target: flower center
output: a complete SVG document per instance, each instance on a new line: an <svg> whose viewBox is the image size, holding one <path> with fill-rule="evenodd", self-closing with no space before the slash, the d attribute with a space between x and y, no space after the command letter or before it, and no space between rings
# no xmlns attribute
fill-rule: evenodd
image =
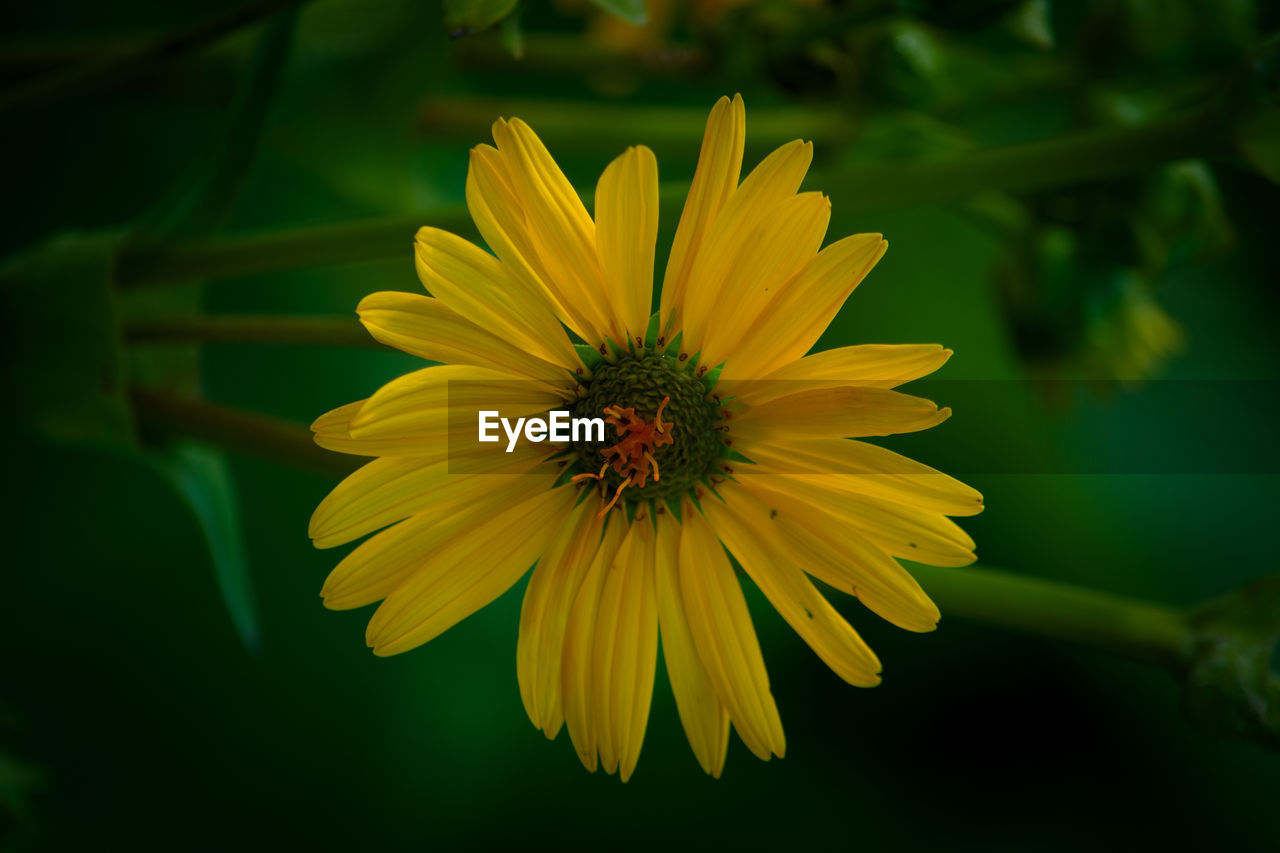
<svg viewBox="0 0 1280 853"><path fill-rule="evenodd" d="M597 365L572 413L578 417L604 417L607 425L604 442L577 442L571 450L575 482L597 479L610 499L605 511L620 500L631 502L669 499L693 488L709 475L724 446L717 425L721 417L719 402L710 394L707 383L685 362L655 353L621 354L616 362Z"/></svg>

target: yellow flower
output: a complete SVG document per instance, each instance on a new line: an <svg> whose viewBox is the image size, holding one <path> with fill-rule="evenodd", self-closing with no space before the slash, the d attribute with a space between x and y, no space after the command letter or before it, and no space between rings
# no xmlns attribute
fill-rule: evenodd
<svg viewBox="0 0 1280 853"><path fill-rule="evenodd" d="M362 321L377 340L435 362L315 421L316 442L335 451L377 457L336 487L314 513L310 533L317 547L336 547L381 529L342 560L322 588L326 606L340 610L380 602L366 634L375 655L394 655L427 642L508 590L534 565L523 602L517 656L520 692L532 722L552 739L564 724L584 765L629 777L635 768L649 713L659 635L681 721L702 769L718 777L725 761L730 723L751 751L763 760L785 752L783 731L745 599L726 549L784 618L840 677L860 687L879 683L879 659L811 581L810 576L857 597L875 613L909 631L933 630L939 611L896 558L956 567L973 561L973 541L946 516L978 513L983 499L974 489L923 465L856 438L922 430L945 420L950 411L891 389L935 370L951 355L939 345L853 346L805 355L885 248L881 234L853 235L822 247L830 204L820 192L797 192L811 160L811 145L797 140L773 152L740 182L746 121L741 99L716 103L665 271L659 312L650 318L659 199L656 160L647 147L630 148L607 167L596 188L594 220L530 127L517 119L495 123L495 145L473 148L465 192L470 212L494 255L437 228L421 228L416 239L417 270L430 295L385 292L369 295L358 308ZM465 404L530 414L560 407L609 419L608 441L515 446L467 443L476 420L457 425L449 409Z"/></svg>

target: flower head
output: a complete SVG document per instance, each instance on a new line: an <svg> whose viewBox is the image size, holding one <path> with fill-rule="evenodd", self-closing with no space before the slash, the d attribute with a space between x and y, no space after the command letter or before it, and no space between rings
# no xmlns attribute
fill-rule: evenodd
<svg viewBox="0 0 1280 853"><path fill-rule="evenodd" d="M316 510L310 531L317 547L338 546L379 530L342 560L323 586L325 605L341 610L380 602L366 635L377 655L397 654L427 642L506 591L534 567L524 596L517 652L520 692L530 719L551 738L566 725L583 764L630 777L638 758L649 711L660 637L681 721L702 768L717 777L723 768L731 724L750 751L765 760L786 750L782 727L733 559L816 653L844 680L863 687L879 683L880 661L810 580L817 577L907 631L932 631L939 611L897 559L957 566L973 561L972 540L946 516L980 512L981 495L950 477L858 438L926 429L944 420L950 411L892 389L941 367L951 353L938 345L854 346L805 355L887 246L880 234L855 234L822 247L831 205L819 192L797 192L812 158L809 143L782 145L740 181L746 127L742 99L715 104L663 278L659 311L651 315L658 208L657 164L647 147L630 148L608 166L597 184L593 218L532 130L518 119L494 124L495 146L475 147L466 186L469 209L492 254L437 228L421 228L416 241L417 272L430 295L376 292L361 302L359 316L377 340L435 362L315 421L316 441L327 448L375 458L339 485ZM524 417L560 408L605 419L608 434L566 442L514 444L509 450L467 440L476 405Z"/></svg>

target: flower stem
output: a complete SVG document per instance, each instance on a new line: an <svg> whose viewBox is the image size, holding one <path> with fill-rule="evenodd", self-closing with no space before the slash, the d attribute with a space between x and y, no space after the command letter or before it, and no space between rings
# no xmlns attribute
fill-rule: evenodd
<svg viewBox="0 0 1280 853"><path fill-rule="evenodd" d="M291 316L200 316L145 319L126 324L123 331L126 341L137 344L184 342L234 343L257 343L382 348L355 320L339 317Z"/></svg>
<svg viewBox="0 0 1280 853"><path fill-rule="evenodd" d="M333 476L346 476L364 460L331 452L316 445L306 427L286 420L193 398L133 389L130 394L133 410L144 432L166 436L180 436L206 442L222 448L239 451Z"/></svg>
<svg viewBox="0 0 1280 853"><path fill-rule="evenodd" d="M1195 110L1172 115L1146 125L1084 132L1051 140L992 148L945 161L883 164L810 177L806 184L827 191L841 212L863 213L906 205L948 202L986 191L1025 191L1114 176L1183 158L1215 156L1227 150L1231 126L1218 102L1211 102ZM122 287L255 274L290 268L406 256L417 226L428 224L467 235L476 234L464 205L452 205L401 215L320 226L180 242L162 246L140 245L122 248L117 277ZM663 183L659 191L664 220L676 217L687 193L687 183Z"/></svg>
<svg viewBox="0 0 1280 853"><path fill-rule="evenodd" d="M913 564L910 569L939 605L944 614L1037 635L1089 645L1177 671L1187 662L1193 638L1187 614L1174 608L1053 581L983 567L943 568ZM344 476L358 466L360 460L322 449L313 443L308 429L295 423L202 400L135 390L132 395L135 412L144 428L164 434L177 434L330 475Z"/></svg>
<svg viewBox="0 0 1280 853"><path fill-rule="evenodd" d="M285 64L289 56L300 9L295 4L265 24L229 113L224 138L197 187L173 213L170 225L174 230L173 236L203 234L220 230L232 213L268 121Z"/></svg>
<svg viewBox="0 0 1280 853"><path fill-rule="evenodd" d="M706 50L696 44L668 44L658 51L633 52L610 47L584 38L580 34L529 32L524 34L524 55L518 60L495 39L459 39L454 48L461 67L520 74L566 75L579 79L593 75L642 74L648 77L671 78L705 71L712 62Z"/></svg>
<svg viewBox="0 0 1280 853"><path fill-rule="evenodd" d="M241 28L258 22L276 13L299 5L307 0L249 0L187 26L146 41L121 52L82 62L66 69L39 77L0 96L0 115L44 105L52 102L96 93L144 74L154 66L210 44Z"/></svg>
<svg viewBox="0 0 1280 853"><path fill-rule="evenodd" d="M701 105L690 107L579 102L538 98L515 99L440 95L424 103L417 114L420 126L434 138L447 137L470 141L486 136L496 116L518 116L537 130L540 137L555 149L588 148L596 152L635 144L697 146L707 123L707 110ZM840 111L791 105L752 108L750 119L750 144L771 148L797 138L835 145L849 138L855 125L851 118Z"/></svg>
<svg viewBox="0 0 1280 853"><path fill-rule="evenodd" d="M1067 135L1054 139L987 149L950 160L884 164L848 170L825 177L821 187L831 195L841 212L866 212L916 204L946 202L989 191L1027 191L1106 178L1146 170L1166 162L1190 158L1219 156L1230 150L1232 123L1224 117L1225 104L1214 101L1195 109L1173 114L1141 126L1103 129Z"/></svg>
<svg viewBox="0 0 1280 853"><path fill-rule="evenodd" d="M943 614L1038 636L1070 641L1116 653L1167 670L1183 684L1184 705L1193 718L1210 731L1280 749L1280 679L1270 666L1280 631L1280 575L1273 575L1188 611L1064 583L982 567L944 568L913 564L910 569L939 605ZM134 410L144 434L187 437L337 477L351 473L364 459L329 452L315 445L305 427L287 421L196 399L136 390L131 394Z"/></svg>
<svg viewBox="0 0 1280 853"><path fill-rule="evenodd" d="M945 619L949 615L1036 635L1080 643L1160 666L1178 672L1186 663L1192 647L1192 631L1186 611L1064 583L984 567L946 568L912 564L911 571L937 603Z"/></svg>
<svg viewBox="0 0 1280 853"><path fill-rule="evenodd" d="M1192 715L1210 730L1280 748L1280 678L1269 668L1280 627L1280 576L1273 576L1188 611L1059 582L984 567L944 568L913 564L910 570L939 605L946 619L951 616L1029 634L1087 645L1166 669L1184 685L1185 702ZM315 445L306 427L288 421L197 399L135 389L130 396L142 433L154 437L185 437L332 476L346 476L365 460L327 451Z"/></svg>
<svg viewBox="0 0 1280 853"><path fill-rule="evenodd" d="M329 264L348 263L397 257L411 257L414 234L420 225L429 224L459 233L474 234L474 227L463 205L432 209L413 216L395 216L265 232L187 240L159 246L143 245L123 247L118 259L117 282L123 288L250 275Z"/></svg>

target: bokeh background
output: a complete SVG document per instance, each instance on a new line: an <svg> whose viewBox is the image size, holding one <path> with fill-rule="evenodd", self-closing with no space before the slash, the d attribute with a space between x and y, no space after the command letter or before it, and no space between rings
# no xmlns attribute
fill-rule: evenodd
<svg viewBox="0 0 1280 853"><path fill-rule="evenodd" d="M341 553L313 551L305 534L310 511L339 478L342 460L257 448L231 430L164 417L103 379L128 428L50 428L23 408L76 393L84 339L100 334L123 362L120 384L303 424L417 365L410 357L361 345L353 306L372 290L416 290L410 239L417 223L473 234L461 206L468 152L500 114L529 120L583 193L626 144L650 144L666 188L659 256L669 244L708 109L720 95L742 92L747 104L747 165L795 136L815 140L814 188L834 201L830 235L882 231L892 246L819 345L940 341L957 353L926 392L956 410L948 424L888 445L964 477L987 495L986 513L966 521L984 565L1187 607L1276 569L1275 342L1279 133L1274 117L1276 5L1258 2L1004 0L648 3L646 27L624 20L646 4L570 2L480 3L326 0L303 3L56 2L6 6L0 50L6 176L0 254L41 258L27 296L6 302L6 381L25 390L5 419L4 593L0 595L0 849L295 848L826 846L907 849L1276 849L1280 759L1256 744L1206 734L1182 712L1179 685L1168 673L1100 651L945 616L933 635L898 632L848 601L839 604L886 664L881 687L855 690L829 672L752 589L748 593L788 739L787 758L761 764L734 739L722 780L705 778L688 749L661 669L641 763L630 783L582 770L566 736L548 743L524 717L513 666L522 585L427 646L393 659L375 659L362 641L367 612L327 613L317 591ZM310 345L228 327L197 344L145 319L204 316L320 316L351 332ZM118 69L163 34L194 32L232 10L245 24Z"/></svg>

